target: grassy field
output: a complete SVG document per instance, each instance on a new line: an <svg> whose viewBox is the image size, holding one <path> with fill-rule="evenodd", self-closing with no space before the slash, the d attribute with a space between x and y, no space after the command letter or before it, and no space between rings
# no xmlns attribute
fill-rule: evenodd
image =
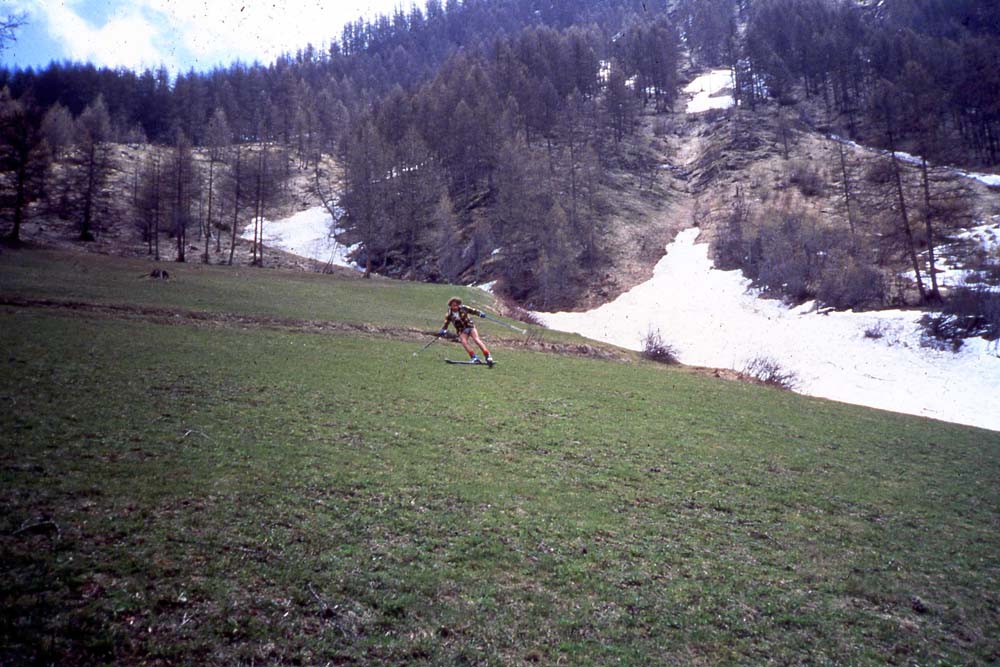
<svg viewBox="0 0 1000 667"><path fill-rule="evenodd" d="M853 407L659 366L554 355L496 346L497 369L450 367L439 361L462 351L442 343L415 357L421 343L375 335L301 332L240 325L206 327L66 309L7 306L0 310L0 433L0 559L0 664L602 665L965 665L1000 661L1000 434ZM0 255L0 297L73 300L435 328L442 300L457 289L276 272L182 267L168 284L138 280L150 264L33 252ZM488 340L501 332L485 324Z"/></svg>
<svg viewBox="0 0 1000 667"><path fill-rule="evenodd" d="M345 271L336 279L324 274L252 268L165 263L157 265L171 273L168 282L147 278L153 265L148 260L128 260L89 254L70 254L52 251L8 253L7 259L0 257L0 295L14 295L24 298L78 301L101 304L117 304L298 319L325 319L344 322L362 322L377 326L437 328L443 320L447 299L455 293L467 301L479 301L489 306L490 296L481 290L419 283L405 283L405 290L396 282L382 279L364 280L356 273Z"/></svg>

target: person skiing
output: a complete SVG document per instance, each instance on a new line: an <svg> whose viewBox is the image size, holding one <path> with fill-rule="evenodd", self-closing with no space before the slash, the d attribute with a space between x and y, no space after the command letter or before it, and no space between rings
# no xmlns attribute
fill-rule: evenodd
<svg viewBox="0 0 1000 667"><path fill-rule="evenodd" d="M482 318L486 317L485 313L476 309L463 305L461 298L453 297L448 302L448 312L443 326L438 333L442 336L446 334L449 323L454 326L460 342L468 354L472 362L478 364L482 362L469 342L470 337L480 349L485 356L485 363L492 367L494 362L488 349L480 337L477 328L471 319L470 315L477 315Z"/></svg>

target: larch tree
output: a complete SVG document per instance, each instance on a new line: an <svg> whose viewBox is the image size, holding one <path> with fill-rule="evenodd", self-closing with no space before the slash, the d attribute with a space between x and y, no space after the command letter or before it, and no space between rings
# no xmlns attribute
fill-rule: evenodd
<svg viewBox="0 0 1000 667"><path fill-rule="evenodd" d="M391 153L371 119L367 118L359 122L345 142L344 158L344 174L345 186L342 201L347 214L347 225L361 237L365 255L365 277L370 277L376 262L385 262L385 240L381 230L384 219L385 195L391 173Z"/></svg>
<svg viewBox="0 0 1000 667"><path fill-rule="evenodd" d="M911 221L910 208L906 196L903 179L903 171L897 151L897 139L899 135L901 110L899 106L898 90L891 82L883 81L877 88L871 100L873 114L879 119L888 147L887 159L896 201L895 213L898 217L898 223L905 240L906 251L912 267L921 302L927 301L928 293L924 283L922 269L917 250L917 242Z"/></svg>
<svg viewBox="0 0 1000 667"><path fill-rule="evenodd" d="M53 159L58 160L62 158L65 153L74 143L74 123L73 116L66 107L57 102L46 111L41 124L41 130L52 152Z"/></svg>
<svg viewBox="0 0 1000 667"><path fill-rule="evenodd" d="M46 170L50 162L50 152L40 128L41 118L39 111L30 101L13 100L8 89L4 87L0 92L0 176L7 176L0 179L0 213L10 221L11 229L5 237L7 243L16 245L21 243L21 228L26 216L28 205L42 195Z"/></svg>
<svg viewBox="0 0 1000 667"><path fill-rule="evenodd" d="M167 189L169 194L171 230L176 243L176 262L186 262L187 232L194 219L193 205L197 198L198 182L191 142L182 130L178 130L172 148L166 171L167 181Z"/></svg>
<svg viewBox="0 0 1000 667"><path fill-rule="evenodd" d="M138 179L134 201L134 223L147 245L147 253L160 261L159 242L162 215L164 210L164 191L162 159L156 147L151 147L139 168Z"/></svg>
<svg viewBox="0 0 1000 667"><path fill-rule="evenodd" d="M111 123L107 107L102 96L98 96L81 114L76 122L76 147L71 163L71 178L76 197L76 213L78 217L79 237L80 241L95 241L94 232L98 225L100 216L106 208L110 194L105 186L112 170L111 149L109 142L111 138Z"/></svg>
<svg viewBox="0 0 1000 667"><path fill-rule="evenodd" d="M213 114L206 131L206 145L208 153L207 194L207 217L205 227L205 247L203 257L203 263L210 263L210 250L213 228L216 232L216 252L221 252L221 231L216 223L215 207L216 175L218 168L224 163L226 151L232 142L232 131L229 126L224 110L218 107Z"/></svg>

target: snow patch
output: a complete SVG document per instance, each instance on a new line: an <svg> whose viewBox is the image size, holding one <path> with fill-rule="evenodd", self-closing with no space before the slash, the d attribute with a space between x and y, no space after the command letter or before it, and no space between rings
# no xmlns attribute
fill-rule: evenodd
<svg viewBox="0 0 1000 667"><path fill-rule="evenodd" d="M317 206L280 220L265 220L263 227L263 240L265 247L274 247L299 256L339 266L360 269L350 261L349 256L358 246L345 246L337 241L336 237L342 230L337 227L332 217L325 207ZM243 231L240 237L246 240L253 240L254 225L250 224Z"/></svg>
<svg viewBox="0 0 1000 667"><path fill-rule="evenodd" d="M741 369L751 358L771 357L797 376L796 391L809 395L996 430L1000 430L1000 352L996 344L980 338L969 340L956 354L922 347L919 320L923 313L897 310L860 313L815 310L815 303L790 309L777 301L763 299L741 272L714 269L707 244L695 242L700 230L690 228L678 235L654 270L654 277L609 303L588 312L535 313L545 325L639 351L646 332L659 329L664 341L676 348L680 362L691 365Z"/></svg>
<svg viewBox="0 0 1000 667"><path fill-rule="evenodd" d="M477 285L472 285L472 286L488 293L492 294L497 282L496 280L491 281Z"/></svg>
<svg viewBox="0 0 1000 667"><path fill-rule="evenodd" d="M1000 188L1000 174L995 174L965 171L954 167L946 167L948 171L958 176L975 180L992 188ZM865 146L835 134L830 134L829 138L834 141L853 148L864 151L878 153L884 155L888 155L888 151ZM915 165L920 165L922 162L922 158L902 151L896 151L896 157L904 162Z"/></svg>
<svg viewBox="0 0 1000 667"><path fill-rule="evenodd" d="M714 109L726 109L734 106L734 100L731 91L733 83L730 69L717 69L696 78L682 90L693 97L687 104L686 111L690 114L695 114Z"/></svg>

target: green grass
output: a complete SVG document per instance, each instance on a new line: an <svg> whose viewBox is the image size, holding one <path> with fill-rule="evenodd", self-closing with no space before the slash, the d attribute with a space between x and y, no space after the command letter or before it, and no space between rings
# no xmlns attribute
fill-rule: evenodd
<svg viewBox="0 0 1000 667"><path fill-rule="evenodd" d="M7 252L0 262L0 294L35 299L43 298L104 304L129 304L140 306L301 319L321 319L386 326L437 328L443 320L448 298L457 295L470 302L478 301L490 306L491 297L479 289L408 282L402 290L397 282L381 279L363 280L359 274L349 277L283 270L168 263L153 264L147 260L130 260L91 254L73 254L53 251ZM172 278L166 281L152 280L147 277L153 266L167 270Z"/></svg>
<svg viewBox="0 0 1000 667"><path fill-rule="evenodd" d="M459 351L441 344L414 358L418 344L371 336L323 335L235 327L203 328L21 308L0 309L1 362L0 541L0 664L261 664L456 665L986 664L1000 657L1000 434L816 400L643 363L620 363L495 348L496 370L445 366L439 358ZM37 256L0 260L0 293L270 314L362 320L366 313L403 311L414 326L452 289L391 282L342 281L295 274L195 269L165 286L135 281L135 266L102 260L117 270L74 285L71 270L30 268Z"/></svg>

